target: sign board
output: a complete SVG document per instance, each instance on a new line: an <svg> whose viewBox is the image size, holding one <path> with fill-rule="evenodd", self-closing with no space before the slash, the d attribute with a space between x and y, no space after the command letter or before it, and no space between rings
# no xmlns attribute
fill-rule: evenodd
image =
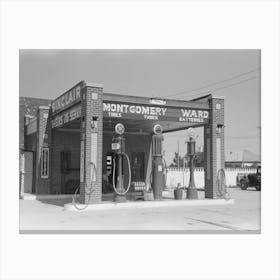
<svg viewBox="0 0 280 280"><path fill-rule="evenodd" d="M209 110L204 110L189 108L180 108L160 106L142 105L135 104L122 102L123 103L111 102L103 102L103 116L106 117L119 118L147 120L166 121L182 122L193 123L208 123L209 119Z"/></svg>
<svg viewBox="0 0 280 280"><path fill-rule="evenodd" d="M80 118L81 116L81 106L79 105L76 106L60 114L56 115L52 121L52 128L63 126L65 124L76 119Z"/></svg>
<svg viewBox="0 0 280 280"><path fill-rule="evenodd" d="M68 108L76 103L81 100L81 93L82 83L84 82L80 82L80 83L72 88L71 89L60 96L51 103L52 113L56 113L60 111L64 110Z"/></svg>
<svg viewBox="0 0 280 280"><path fill-rule="evenodd" d="M166 104L166 100L160 99L150 99L149 102L150 104L161 105L165 105Z"/></svg>
<svg viewBox="0 0 280 280"><path fill-rule="evenodd" d="M120 148L120 143L112 143L112 150L119 150Z"/></svg>
<svg viewBox="0 0 280 280"><path fill-rule="evenodd" d="M27 125L26 129L27 127L26 132L26 134L29 135L36 132L37 130L37 118L35 118Z"/></svg>
<svg viewBox="0 0 280 280"><path fill-rule="evenodd" d="M111 171L112 169L112 156L111 155L107 155L106 158L106 169L107 171Z"/></svg>

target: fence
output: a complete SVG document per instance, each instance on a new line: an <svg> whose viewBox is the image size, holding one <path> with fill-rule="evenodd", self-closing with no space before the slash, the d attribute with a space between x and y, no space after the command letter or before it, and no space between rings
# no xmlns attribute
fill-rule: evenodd
<svg viewBox="0 0 280 280"><path fill-rule="evenodd" d="M171 188L172 188L176 187L179 182L182 186L188 186L189 182L190 173L189 168L168 168L167 171L166 185ZM256 173L256 168L225 168L226 182L227 187L236 186L236 178L238 173L244 174L255 173ZM194 172L194 176L195 184L197 188L204 188L204 168L202 167L197 167Z"/></svg>

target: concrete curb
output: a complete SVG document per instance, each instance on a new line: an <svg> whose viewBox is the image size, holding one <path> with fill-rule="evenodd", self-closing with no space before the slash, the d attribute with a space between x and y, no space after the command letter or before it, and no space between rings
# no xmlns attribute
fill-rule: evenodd
<svg viewBox="0 0 280 280"><path fill-rule="evenodd" d="M53 195L55 194L47 195L43 195L27 194L22 194L24 195L20 195L20 199L25 200L33 200L50 199L59 199L72 198L73 195L71 194L63 194ZM76 196L79 197L79 194Z"/></svg>
<svg viewBox="0 0 280 280"><path fill-rule="evenodd" d="M96 204L91 204L85 209L82 211L108 210L125 209L153 208L165 207L194 206L201 206L234 205L234 199L224 200L226 199L202 199L200 200L179 200L157 201L142 201L119 203L112 202ZM81 211L76 208L73 203L68 203L64 205L64 210L69 211ZM82 204L77 204L77 207L83 208L86 205Z"/></svg>

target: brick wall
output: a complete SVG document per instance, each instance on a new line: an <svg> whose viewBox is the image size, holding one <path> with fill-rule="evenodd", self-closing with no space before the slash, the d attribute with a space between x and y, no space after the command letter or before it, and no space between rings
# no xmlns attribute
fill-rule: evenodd
<svg viewBox="0 0 280 280"><path fill-rule="evenodd" d="M81 115L81 141L84 141L84 163L80 166L84 165L83 179L81 177L80 187L80 203L97 203L101 202L102 194L102 153L103 131L103 85L92 85L85 85L82 90L82 95L81 106L82 110ZM92 174L93 170L91 164L89 163L94 162L96 167L96 181L94 185L92 183Z"/></svg>
<svg viewBox="0 0 280 280"><path fill-rule="evenodd" d="M217 176L218 170L225 167L224 162L225 162L224 147L224 99L220 98L215 98L213 97L209 99L210 111L210 117L209 124L204 127L204 140L205 176L205 198L217 198ZM217 132L217 125L221 125L220 133Z"/></svg>
<svg viewBox="0 0 280 280"><path fill-rule="evenodd" d="M51 119L50 112L50 108L41 106L38 108L37 115L37 141L35 171L35 190L36 194L49 194L50 192L50 186L51 170L49 170L49 174L48 178L41 178L41 166L42 148L45 147L51 148L51 134L50 117ZM51 155L51 151L49 151L49 155Z"/></svg>
<svg viewBox="0 0 280 280"><path fill-rule="evenodd" d="M25 130L25 115L29 115L36 116L39 106L49 106L51 102L51 100L47 99L36 98L24 97L20 97L19 100L19 145L21 149L24 148L25 144L25 139L24 137L25 133L24 128Z"/></svg>

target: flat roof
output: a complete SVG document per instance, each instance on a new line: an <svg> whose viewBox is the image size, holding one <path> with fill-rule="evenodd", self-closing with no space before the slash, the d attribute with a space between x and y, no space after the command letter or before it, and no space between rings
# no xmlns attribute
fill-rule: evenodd
<svg viewBox="0 0 280 280"><path fill-rule="evenodd" d="M103 101L112 102L120 102L133 103L138 104L151 105L151 100L163 100L167 103L165 104L158 104L152 103L153 105L158 106L172 107L183 108L188 108L203 109L205 110L210 109L208 102L202 101L181 100L171 99L166 99L159 97L152 97L139 96L125 95L113 93L108 93L104 92L103 95Z"/></svg>
<svg viewBox="0 0 280 280"><path fill-rule="evenodd" d="M207 102L209 97L214 97L211 93L200 97L189 100L174 99L158 97L151 97L131 95L127 95L115 93L103 92L103 100L107 101L124 102L132 103L149 105L151 104L150 99L157 99L164 100L167 104L155 104L153 105L172 107L185 108L206 109L210 109L208 102ZM88 82L81 80L69 89L65 91L56 98L52 100L52 103L60 98L65 94L69 92L79 85L83 87L98 87L103 88L103 84ZM223 99L223 97L215 97L216 98Z"/></svg>
<svg viewBox="0 0 280 280"><path fill-rule="evenodd" d="M128 95L113 93L103 92L103 100L106 102L118 102L135 104L140 105L145 105L159 107L163 107L188 109L192 109L209 110L210 108L208 101L208 98L206 98L195 100L185 100L167 99L160 97L152 97L142 96ZM86 87L103 88L102 84L91 83L87 83L83 80L73 86L62 94L56 98L51 102L51 106L53 115L59 114L61 112L73 106L81 101L81 92L82 88Z"/></svg>

